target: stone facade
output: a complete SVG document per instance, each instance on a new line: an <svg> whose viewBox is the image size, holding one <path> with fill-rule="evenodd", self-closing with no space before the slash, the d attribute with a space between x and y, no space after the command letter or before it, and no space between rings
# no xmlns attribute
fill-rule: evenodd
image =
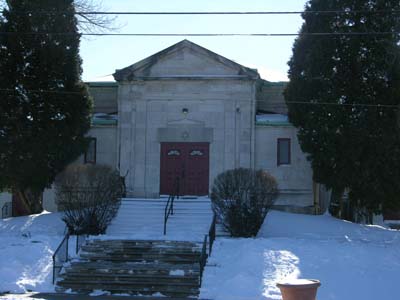
<svg viewBox="0 0 400 300"><path fill-rule="evenodd" d="M129 171L126 184L130 195L141 197L158 197L160 187L160 142L210 142L210 187L214 177L225 170L240 167L254 167L254 127L257 73L253 70L247 69L187 41L178 44L128 68L118 71L114 76L118 81L119 125L121 146L120 159L121 172L125 174Z"/></svg>
<svg viewBox="0 0 400 300"><path fill-rule="evenodd" d="M228 79L215 81L211 80L199 79L195 80L159 80L140 82L133 82L120 85L119 90L120 116L119 125L121 136L120 164L122 173L129 171L127 186L133 196L158 197L160 172L160 142L210 142L210 181L221 172L228 169L239 167L250 167L254 165L254 112L253 105L255 97L254 82L250 81ZM186 109L188 113L182 113Z"/></svg>

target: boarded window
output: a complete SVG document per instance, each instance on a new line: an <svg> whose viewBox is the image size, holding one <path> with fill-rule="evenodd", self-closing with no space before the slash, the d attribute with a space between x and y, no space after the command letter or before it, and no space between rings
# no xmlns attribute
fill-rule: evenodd
<svg viewBox="0 0 400 300"><path fill-rule="evenodd" d="M89 143L89 145L86 152L85 151L84 159L84 163L88 163L95 164L96 162L96 154L97 142L96 138L90 138Z"/></svg>
<svg viewBox="0 0 400 300"><path fill-rule="evenodd" d="M277 142L277 164L280 165L286 165L291 163L291 158L290 143L290 139L288 138L279 138Z"/></svg>

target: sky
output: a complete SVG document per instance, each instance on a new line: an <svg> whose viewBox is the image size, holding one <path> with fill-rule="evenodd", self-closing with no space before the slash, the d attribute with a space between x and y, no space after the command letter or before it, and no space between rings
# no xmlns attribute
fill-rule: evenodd
<svg viewBox="0 0 400 300"><path fill-rule="evenodd" d="M130 65L170 46L186 38L195 43L247 67L257 68L262 78L272 81L287 81L287 63L291 56L294 37L147 37L126 37L104 36L102 37L83 37L81 41L81 56L83 60L83 81L97 81L112 80L111 74L116 70ZM114 33L282 33L297 33L302 23L300 15L164 15L129 15L118 17L113 26L118 28ZM307 0L284 0L280 1L268 0L125 0L102 0L102 6L105 11L258 11L302 11ZM96 2L101 0L92 0Z"/></svg>

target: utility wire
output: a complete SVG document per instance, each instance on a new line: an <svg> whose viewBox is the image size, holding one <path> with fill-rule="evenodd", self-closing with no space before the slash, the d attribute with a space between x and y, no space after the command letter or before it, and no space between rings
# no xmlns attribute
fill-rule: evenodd
<svg viewBox="0 0 400 300"><path fill-rule="evenodd" d="M74 35L83 36L121 36L125 37L129 36L144 37L173 37L177 36L182 37L188 36L193 37L279 37L302 36L377 36L396 35L400 35L400 32L390 31L378 32L374 32L318 32L296 33L86 33L64 32L0 32L0 35L15 36L15 35L38 36L45 36L49 35L60 36L76 36Z"/></svg>
<svg viewBox="0 0 400 300"><path fill-rule="evenodd" d="M241 12L237 11L225 11L227 12L219 11L212 12L206 11L173 11L168 12L166 11L154 12L144 11L142 12L136 11L77 11L73 14L80 15L289 15L312 14L400 14L400 10L390 9L383 10L326 10L322 11L318 10L310 11L312 10L298 11L245 11ZM12 11L21 14L68 14L68 12L62 11L57 11L37 10L35 11Z"/></svg>
<svg viewBox="0 0 400 300"><path fill-rule="evenodd" d="M9 93L15 93L26 92L33 93L52 94L81 94L81 92L66 91L54 90L44 90L40 89L38 90L28 89L24 89L20 91L19 91L15 89L10 89L0 88L0 92Z"/></svg>

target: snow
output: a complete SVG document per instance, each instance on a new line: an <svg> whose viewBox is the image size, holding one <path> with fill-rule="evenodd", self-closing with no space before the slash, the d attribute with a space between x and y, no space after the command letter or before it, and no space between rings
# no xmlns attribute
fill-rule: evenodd
<svg viewBox="0 0 400 300"><path fill-rule="evenodd" d="M19 217L0 220L0 292L6 292L21 293L29 290L42 291L55 291L52 282L52 256L54 251L62 240L65 226L60 218L60 214L45 212L41 214L24 217Z"/></svg>
<svg viewBox="0 0 400 300"><path fill-rule="evenodd" d="M118 214L112 221L107 230L107 234L94 238L107 240L111 239L168 240L178 240L198 242L201 243L208 232L212 222L213 214L210 199L206 197L198 197L195 199L187 199L183 198L175 199L174 204L174 214L169 216L167 224L167 232L165 236L163 233L165 208L168 198L156 199L123 199Z"/></svg>
<svg viewBox="0 0 400 300"><path fill-rule="evenodd" d="M93 292L88 295L91 296L99 296L106 295L110 295L110 292L101 290L94 290Z"/></svg>
<svg viewBox="0 0 400 300"><path fill-rule="evenodd" d="M331 300L355 300L398 299L398 288L395 281L400 275L400 231L392 230L379 226L366 226L339 220L327 215L315 216L270 211L257 238L244 239L216 238L212 254L205 269L200 297L205 299L224 300L264 300L281 299L281 295L276 283L302 283L306 279L316 279L322 281L318 291L318 299ZM63 238L65 227L60 214L46 212L38 215L0 220L0 256L0 292L22 293L31 290L38 292L54 292L52 281L52 254ZM177 269L171 271L171 275L182 276L184 270ZM19 299L15 296L1 296L0 299ZM95 291L94 294L100 294L104 291Z"/></svg>
<svg viewBox="0 0 400 300"><path fill-rule="evenodd" d="M277 123L287 123L289 122L288 117L287 115L279 114L257 114L256 117L256 122L267 123L272 123L270 124Z"/></svg>
<svg viewBox="0 0 400 300"><path fill-rule="evenodd" d="M351 300L356 299L369 300L398 298L398 288L394 281L400 276L400 232L377 226L366 226L335 219L327 215L319 216L302 215L271 211L257 237L252 239L217 239L205 270L200 297L218 300L260 300L281 299L281 294L276 285L279 282L291 282L300 279L316 279L321 281L321 286L318 290L318 299L331 300Z"/></svg>
<svg viewBox="0 0 400 300"><path fill-rule="evenodd" d="M184 270L179 270L180 269L176 270L170 270L169 275L178 276L184 276L185 274Z"/></svg>

